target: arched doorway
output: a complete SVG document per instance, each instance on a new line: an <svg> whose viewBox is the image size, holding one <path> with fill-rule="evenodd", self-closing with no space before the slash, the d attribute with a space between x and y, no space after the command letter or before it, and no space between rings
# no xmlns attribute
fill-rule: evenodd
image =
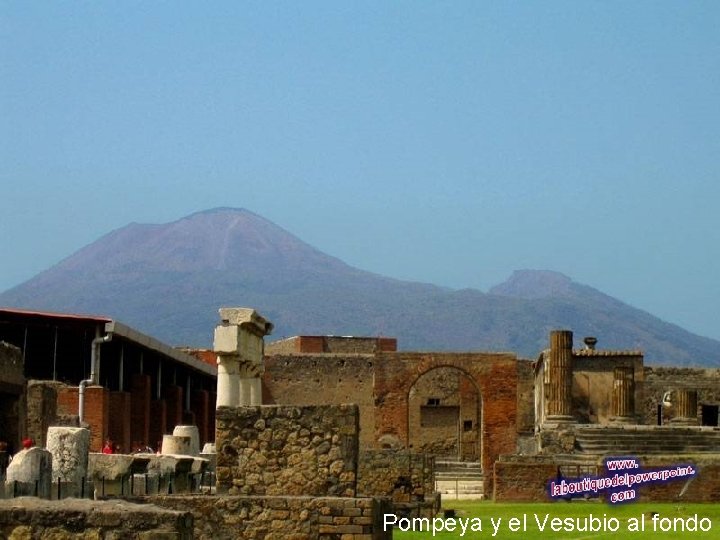
<svg viewBox="0 0 720 540"><path fill-rule="evenodd" d="M433 454L442 459L469 461L481 461L482 409L481 394L474 380L462 369L451 366L439 366L421 374L410 387L407 398L408 438L408 445L413 451Z"/></svg>

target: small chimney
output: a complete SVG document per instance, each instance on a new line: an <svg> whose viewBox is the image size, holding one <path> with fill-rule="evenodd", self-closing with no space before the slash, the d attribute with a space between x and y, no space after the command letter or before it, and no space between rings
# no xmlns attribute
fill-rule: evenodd
<svg viewBox="0 0 720 540"><path fill-rule="evenodd" d="M585 337L583 341L585 345L585 349L588 350L595 350L597 342L598 341L596 337Z"/></svg>

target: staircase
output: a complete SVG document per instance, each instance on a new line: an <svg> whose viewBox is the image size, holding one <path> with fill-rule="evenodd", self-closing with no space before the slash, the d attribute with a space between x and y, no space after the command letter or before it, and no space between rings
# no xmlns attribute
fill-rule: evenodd
<svg viewBox="0 0 720 540"><path fill-rule="evenodd" d="M607 455L681 454L712 453L720 453L720 429L708 427L635 426L622 428L612 427L580 428L576 433L576 445L582 454Z"/></svg>
<svg viewBox="0 0 720 540"><path fill-rule="evenodd" d="M484 498L484 491L483 484L484 478L480 462L469 462L445 460L436 460L435 465L435 485L436 491L448 496L457 498L480 499Z"/></svg>

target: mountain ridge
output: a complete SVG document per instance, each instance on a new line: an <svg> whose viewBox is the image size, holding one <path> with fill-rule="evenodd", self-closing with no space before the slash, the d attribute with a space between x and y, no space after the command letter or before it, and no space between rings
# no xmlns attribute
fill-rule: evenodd
<svg viewBox="0 0 720 540"><path fill-rule="evenodd" d="M476 289L451 289L425 283L399 280L352 267L341 260L324 253L265 218L246 209L223 207L198 212L166 224L131 223L108 233L25 282L0 294L0 305L43 310L104 313L175 345L209 346L220 305L242 305L255 307L275 323L275 338L298 334L391 335L398 338L402 350L505 350L533 359L546 345L549 330L568 327L578 336L597 335L600 348L643 349L649 363L672 365L720 365L720 342L693 334L557 272L546 270L519 270L485 293Z"/></svg>

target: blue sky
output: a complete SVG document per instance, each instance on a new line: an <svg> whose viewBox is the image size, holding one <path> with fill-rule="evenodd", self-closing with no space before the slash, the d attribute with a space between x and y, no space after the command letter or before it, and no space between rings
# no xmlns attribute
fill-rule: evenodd
<svg viewBox="0 0 720 540"><path fill-rule="evenodd" d="M399 278L486 290L520 268L554 269L697 333L718 338L720 220L717 209L720 187L720 3L716 2L124 2L0 2L0 244L3 248L0 291L14 286L113 229L131 222L167 222L200 210L221 206L244 207L274 221L309 243L360 268Z"/></svg>

